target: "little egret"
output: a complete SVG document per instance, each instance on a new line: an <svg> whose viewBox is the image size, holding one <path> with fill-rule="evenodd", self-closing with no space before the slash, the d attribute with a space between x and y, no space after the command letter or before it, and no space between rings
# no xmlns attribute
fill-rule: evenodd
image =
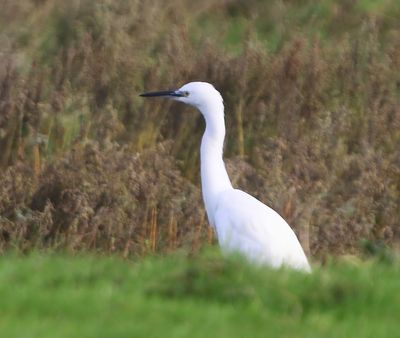
<svg viewBox="0 0 400 338"><path fill-rule="evenodd" d="M183 85L179 90L173 90L143 93L141 97L165 97L194 106L201 112L206 122L206 128L202 138L201 147L201 172L202 194L209 222L215 229L220 246L223 252L237 252L245 256L249 261L270 266L276 268L283 266L309 272L311 269L304 252L294 232L283 218L275 211L252 196L240 190L233 188L223 161L223 146L225 135L224 108L222 96L211 84L204 82L193 82Z"/></svg>

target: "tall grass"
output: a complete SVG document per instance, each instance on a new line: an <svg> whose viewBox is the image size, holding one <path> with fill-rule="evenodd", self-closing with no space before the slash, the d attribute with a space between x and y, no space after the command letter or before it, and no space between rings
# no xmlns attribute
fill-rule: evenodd
<svg viewBox="0 0 400 338"><path fill-rule="evenodd" d="M227 128L226 153L228 170L234 183L277 209L295 229L307 251L316 257L329 253L356 252L361 239L393 244L399 240L400 198L400 125L399 94L400 43L399 4L395 1L379 1L374 5L367 1L288 2L274 1L206 1L201 4L178 0L161 3L157 1L41 1L26 0L1 3L0 76L0 251L15 247L22 250L38 247L66 248L73 251L86 249L119 252L128 255L173 250L183 245L194 250L211 240L200 198L198 148L204 125L200 116L185 107L163 101L144 102L136 95L143 90L173 88L191 80L211 81L225 98Z"/></svg>

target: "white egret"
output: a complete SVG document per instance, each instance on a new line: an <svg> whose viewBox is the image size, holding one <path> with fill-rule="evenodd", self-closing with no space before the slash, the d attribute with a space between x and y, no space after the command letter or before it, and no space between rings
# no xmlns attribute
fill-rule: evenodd
<svg viewBox="0 0 400 338"><path fill-rule="evenodd" d="M304 252L294 232L283 218L275 211L247 193L233 188L223 161L223 146L225 135L224 108L223 100L219 92L211 84L204 82L192 82L184 85L178 90L151 92L139 94L143 97L167 97L194 106L202 113L206 122L206 127L201 144L201 172L202 194L209 221L216 231L218 241L223 252L237 252L245 256L249 261L268 265L277 268L283 265L292 268L309 272L311 269Z"/></svg>

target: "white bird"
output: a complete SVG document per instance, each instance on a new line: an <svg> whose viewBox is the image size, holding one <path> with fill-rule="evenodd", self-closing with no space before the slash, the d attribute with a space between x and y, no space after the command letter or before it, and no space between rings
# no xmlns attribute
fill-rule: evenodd
<svg viewBox="0 0 400 338"><path fill-rule="evenodd" d="M277 268L284 266L310 273L311 269L305 254L294 232L283 218L275 211L247 193L233 188L223 161L223 146L225 135L224 108L222 96L211 84L204 82L191 82L176 90L150 92L139 95L143 97L167 97L196 107L202 114L206 122L206 127L201 144L201 172L202 194L209 222L215 229L220 246L225 253L237 252L246 257L249 261Z"/></svg>

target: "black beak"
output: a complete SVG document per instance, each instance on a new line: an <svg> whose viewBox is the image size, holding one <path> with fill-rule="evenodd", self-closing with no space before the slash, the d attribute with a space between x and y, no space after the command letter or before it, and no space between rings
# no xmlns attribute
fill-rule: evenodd
<svg viewBox="0 0 400 338"><path fill-rule="evenodd" d="M185 95L179 91L174 90L170 90L168 91L164 91L150 92L139 94L142 97L182 97Z"/></svg>

